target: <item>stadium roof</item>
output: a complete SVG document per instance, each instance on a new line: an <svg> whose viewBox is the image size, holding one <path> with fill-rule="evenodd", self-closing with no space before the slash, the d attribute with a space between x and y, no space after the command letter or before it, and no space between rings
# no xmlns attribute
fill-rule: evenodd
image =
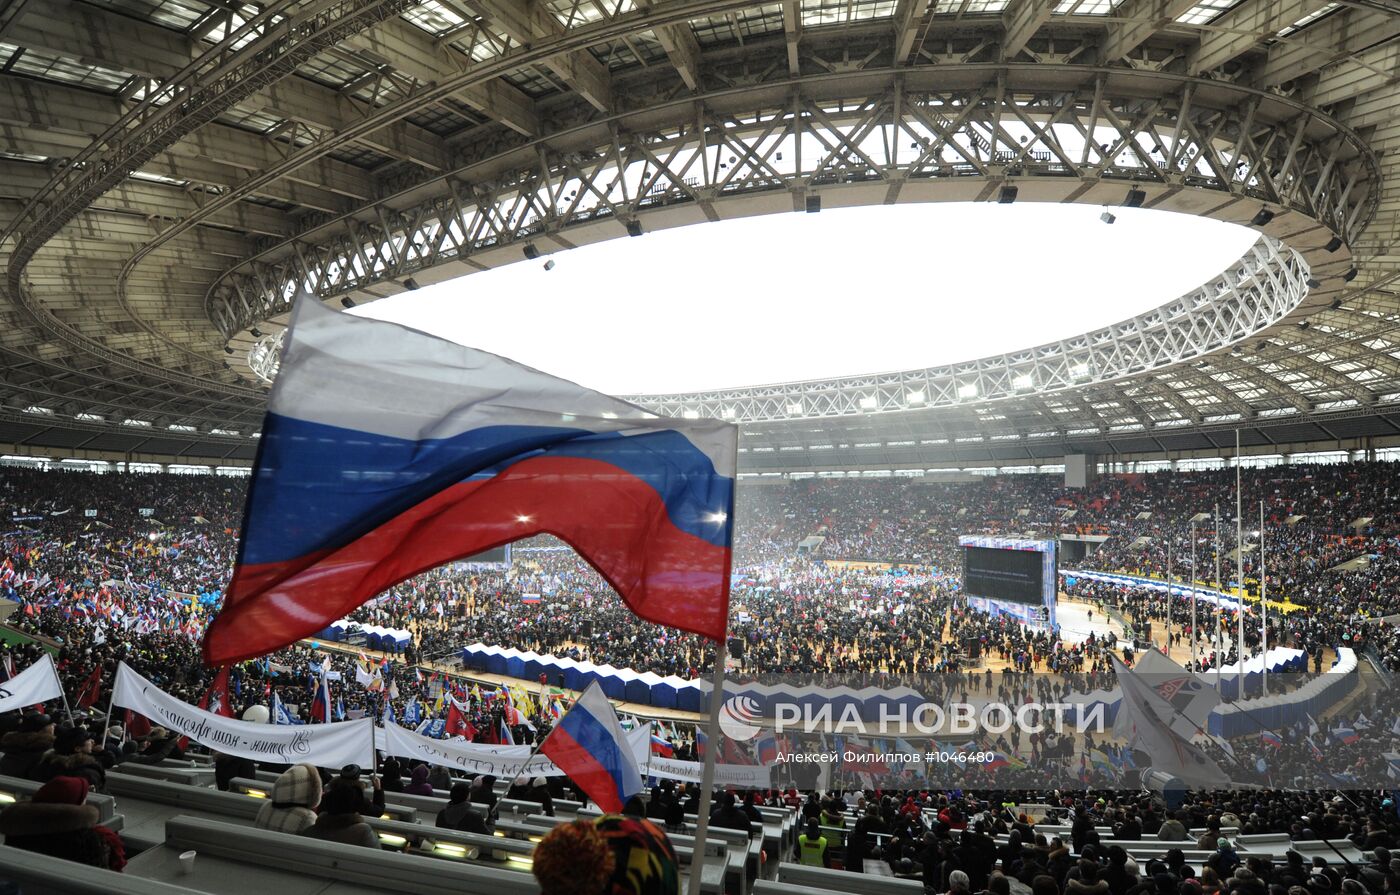
<svg viewBox="0 0 1400 895"><path fill-rule="evenodd" d="M259 4L197 0L13 0L0 8L0 189L5 276L0 279L0 443L221 458L250 458L286 303L303 288L334 302L358 304L468 272L626 234L744 215L919 201L1053 201L1177 210L1253 226L1262 238L1215 281L1150 313L1056 344L939 369L638 399L662 412L743 420L748 469L806 467L820 451L849 452L849 463L931 462L943 456L1055 457L1067 450L1174 450L1211 445L1239 426L1249 444L1400 433L1400 348L1394 187L1400 3L1303 0L666 0L289 0Z"/></svg>

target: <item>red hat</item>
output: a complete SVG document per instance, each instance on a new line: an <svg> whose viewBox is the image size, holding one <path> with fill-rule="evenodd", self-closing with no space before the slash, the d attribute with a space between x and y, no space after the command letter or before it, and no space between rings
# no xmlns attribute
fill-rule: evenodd
<svg viewBox="0 0 1400 895"><path fill-rule="evenodd" d="M57 776L36 791L32 798L32 802L39 803L81 805L85 802L89 789L88 782L81 778L70 776Z"/></svg>

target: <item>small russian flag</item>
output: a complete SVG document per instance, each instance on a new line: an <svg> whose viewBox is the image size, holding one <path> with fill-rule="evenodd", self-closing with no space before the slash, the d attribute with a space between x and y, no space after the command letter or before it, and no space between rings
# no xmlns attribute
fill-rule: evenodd
<svg viewBox="0 0 1400 895"><path fill-rule="evenodd" d="M540 751L562 770L606 813L620 813L627 800L641 792L643 787L639 765L629 747L615 712L598 683L594 681L577 700L541 746Z"/></svg>
<svg viewBox="0 0 1400 895"><path fill-rule="evenodd" d="M1260 735L1261 744L1277 750L1283 746L1283 742L1280 736L1272 731L1268 730L1261 730Z"/></svg>
<svg viewBox="0 0 1400 895"><path fill-rule="evenodd" d="M653 734L651 737L651 753L665 758L671 758L674 754L674 750L670 743L663 738Z"/></svg>
<svg viewBox="0 0 1400 895"><path fill-rule="evenodd" d="M1344 744L1349 745L1354 744L1359 741L1359 736L1353 727L1338 727L1332 731L1333 738Z"/></svg>

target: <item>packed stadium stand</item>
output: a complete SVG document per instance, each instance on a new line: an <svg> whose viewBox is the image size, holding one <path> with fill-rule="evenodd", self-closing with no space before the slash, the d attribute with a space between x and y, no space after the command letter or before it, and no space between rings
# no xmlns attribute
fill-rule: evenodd
<svg viewBox="0 0 1400 895"><path fill-rule="evenodd" d="M1400 887L1400 502L1400 304L1395 187L1400 6L1390 0L746 0L0 0L0 706L0 892L41 893L458 893L800 895L1390 895ZM1253 228L1249 250L1186 295L1081 335L952 365L628 399L658 418L729 420L740 432L728 639L720 643L642 620L568 543L546 534L516 543L508 559L452 563L407 579L301 641L246 661L207 669L199 648L239 562L249 481L295 300L350 309L457 277L606 240L743 217L882 204L975 202L1059 204L1177 212ZM599 689L648 786L605 814L592 777L526 773L532 753ZM1108 718L1109 729L885 732L861 712L892 708L903 693L939 705L1070 706ZM967 591L962 538L1056 546L1044 616L1008 612ZM855 729L804 742L777 723L781 698L855 710ZM296 763L332 751L330 722L364 722L363 761ZM736 689L708 721L707 683L722 671ZM260 725L275 749L238 740L237 719ZM774 264L852 264L838 252ZM923 284L937 279L927 259L908 259ZM908 756L950 754L936 773ZM1143 744L1175 743L1175 764Z"/></svg>

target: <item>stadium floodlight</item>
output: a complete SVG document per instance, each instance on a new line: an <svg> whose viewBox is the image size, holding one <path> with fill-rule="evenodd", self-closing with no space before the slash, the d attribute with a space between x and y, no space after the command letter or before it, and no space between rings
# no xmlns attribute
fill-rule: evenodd
<svg viewBox="0 0 1400 895"><path fill-rule="evenodd" d="M806 213L818 213L821 211L822 203L820 195L807 195L805 202L805 207Z"/></svg>
<svg viewBox="0 0 1400 895"><path fill-rule="evenodd" d="M550 271L554 268L556 262L552 259L548 259L543 266L544 271Z"/></svg>
<svg viewBox="0 0 1400 895"><path fill-rule="evenodd" d="M859 403L860 407L864 410L873 410L877 408L877 397L868 395L860 398Z"/></svg>
<svg viewBox="0 0 1400 895"><path fill-rule="evenodd" d="M1114 224L1117 217L1107 210L1105 210L1100 216L1101 221L1106 224Z"/></svg>
<svg viewBox="0 0 1400 895"><path fill-rule="evenodd" d="M235 350L230 346L225 345L224 349L225 355L231 355L235 354Z"/></svg>
<svg viewBox="0 0 1400 895"><path fill-rule="evenodd" d="M1009 184L1001 187L998 199L998 204L1011 204L1016 201L1018 194L1018 187Z"/></svg>
<svg viewBox="0 0 1400 895"><path fill-rule="evenodd" d="M638 237L642 236L644 232L640 221L634 219L626 223L626 232L629 237Z"/></svg>
<svg viewBox="0 0 1400 895"><path fill-rule="evenodd" d="M407 290L411 291L415 291L421 288L420 284L413 278L409 277L402 282L403 287Z"/></svg>
<svg viewBox="0 0 1400 895"><path fill-rule="evenodd" d="M1274 212L1265 207L1260 209L1251 220L1251 224L1256 227L1262 227L1267 225L1276 217Z"/></svg>
<svg viewBox="0 0 1400 895"><path fill-rule="evenodd" d="M922 404L925 399L925 393L921 390L909 391L906 397L907 402L911 404Z"/></svg>
<svg viewBox="0 0 1400 895"><path fill-rule="evenodd" d="M1307 285L1309 289L1315 289L1319 288L1322 284L1320 281L1313 277L1309 277L1306 281L1306 285Z"/></svg>
<svg viewBox="0 0 1400 895"><path fill-rule="evenodd" d="M1344 242L1340 236L1334 236L1323 248L1328 252L1335 252L1343 246Z"/></svg>
<svg viewBox="0 0 1400 895"><path fill-rule="evenodd" d="M354 300L348 296L341 299L341 306L346 309L352 309L356 306Z"/></svg>
<svg viewBox="0 0 1400 895"><path fill-rule="evenodd" d="M1358 274L1357 268L1353 267L1348 270L1348 272L1342 276L1343 282L1350 282L1355 279Z"/></svg>
<svg viewBox="0 0 1400 895"><path fill-rule="evenodd" d="M1128 192L1122 205L1128 208L1140 208L1145 201L1146 197L1146 192L1136 187L1132 187Z"/></svg>
<svg viewBox="0 0 1400 895"><path fill-rule="evenodd" d="M259 338L262 336L262 332L255 326L250 329L250 334L255 338Z"/></svg>
<svg viewBox="0 0 1400 895"><path fill-rule="evenodd" d="M978 386L974 383L969 383L963 385L958 388L958 394L959 398L967 399L977 397L979 391Z"/></svg>
<svg viewBox="0 0 1400 895"><path fill-rule="evenodd" d="M524 256L527 260L535 260L539 258L541 254L537 247L532 243L527 243L522 249Z"/></svg>
<svg viewBox="0 0 1400 895"><path fill-rule="evenodd" d="M1034 380L1032 375L1028 374L1022 374L1017 376L1013 380L1013 387L1017 389L1032 389L1034 386Z"/></svg>
<svg viewBox="0 0 1400 895"><path fill-rule="evenodd" d="M1297 324L1299 328L1305 330L1310 327L1310 321L1304 319Z"/></svg>

